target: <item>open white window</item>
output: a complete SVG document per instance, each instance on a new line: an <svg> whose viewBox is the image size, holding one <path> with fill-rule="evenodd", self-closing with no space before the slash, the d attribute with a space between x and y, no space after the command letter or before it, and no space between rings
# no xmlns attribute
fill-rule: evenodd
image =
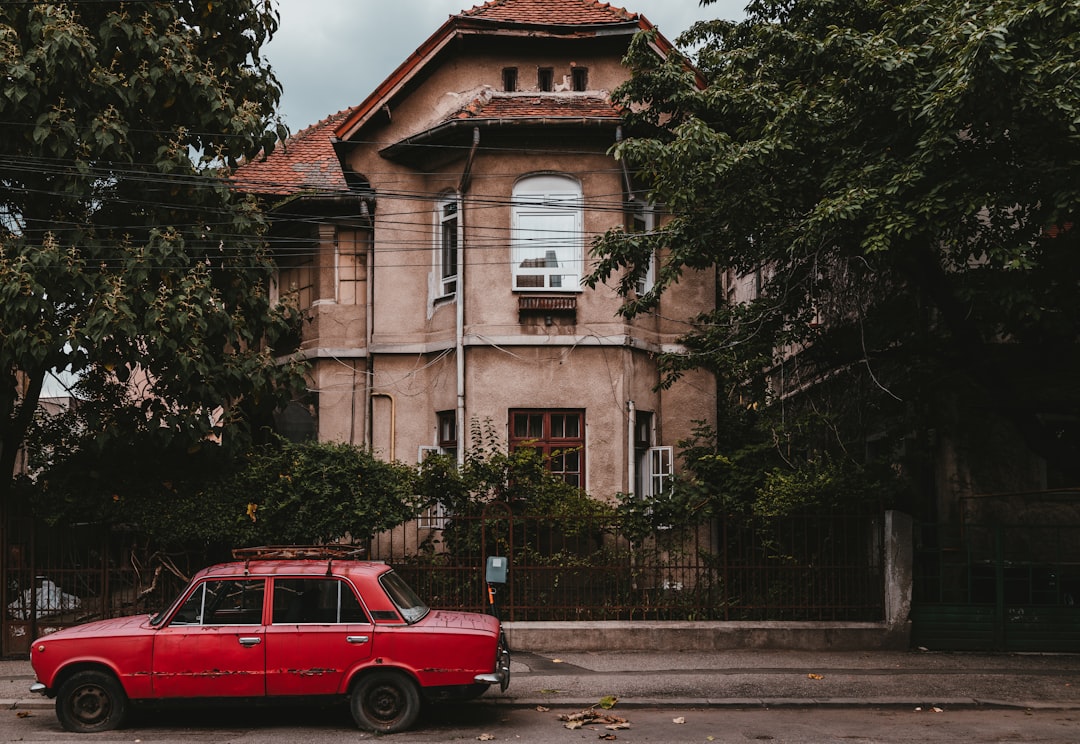
<svg viewBox="0 0 1080 744"><path fill-rule="evenodd" d="M449 518L449 511L443 502L438 501L419 514L418 518L418 527L422 529L444 529ZM434 446L420 446L418 453L418 463L422 464L425 459L433 455L445 454L441 447Z"/></svg>
<svg viewBox="0 0 1080 744"><path fill-rule="evenodd" d="M656 435L654 413L638 410L635 415L634 443L635 461L635 474L634 493L640 498L653 497L669 493L672 487L673 467L673 448L669 446L655 446Z"/></svg>
<svg viewBox="0 0 1080 744"><path fill-rule="evenodd" d="M512 207L512 255L513 289L517 291L579 291L584 265L583 200L580 184L571 178L555 175L538 175L525 178L514 184Z"/></svg>
<svg viewBox="0 0 1080 744"><path fill-rule="evenodd" d="M458 445L457 440L456 412L452 410L436 412L437 426L437 438L438 444L434 446L419 446L418 451L417 461L420 465L429 457L433 455L446 455L456 458ZM439 501L427 508L418 518L419 528L444 529L450 517L450 511L444 502Z"/></svg>
<svg viewBox="0 0 1080 744"><path fill-rule="evenodd" d="M647 454L647 463L644 484L649 496L657 496L670 493L672 485L673 465L673 448L669 446L655 446L648 449Z"/></svg>
<svg viewBox="0 0 1080 744"><path fill-rule="evenodd" d="M460 242L461 221L459 217L460 201L456 195L448 195L437 204L436 246L435 257L438 284L437 285L438 296L445 297L456 294L458 275L458 249Z"/></svg>
<svg viewBox="0 0 1080 744"><path fill-rule="evenodd" d="M656 226L655 212L653 206L642 202L635 202L631 218L631 230L635 233L645 233L652 232ZM645 274L637 279L635 286L635 292L640 298L653 288L655 280L656 257L654 253L649 259L649 264Z"/></svg>

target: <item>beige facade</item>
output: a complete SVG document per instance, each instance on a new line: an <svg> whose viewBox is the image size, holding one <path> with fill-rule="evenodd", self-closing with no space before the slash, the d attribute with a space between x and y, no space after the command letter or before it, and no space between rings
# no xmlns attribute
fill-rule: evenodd
<svg viewBox="0 0 1080 744"><path fill-rule="evenodd" d="M614 226L648 228L663 217L628 193L629 176L607 152L625 132L608 94L630 74L619 63L632 34L649 25L642 17L582 0L508 0L455 15L362 104L302 132L290 148L242 169L239 176L275 203L275 238L281 269L277 291L298 301L308 316L300 351L311 363L309 404L320 438L369 446L381 457L416 463L430 447L465 451L472 423L489 424L510 447L527 439L572 453L552 468L599 499L659 487L674 463L671 448L700 422L715 420L715 383L706 373L691 373L670 388L660 389L657 354L677 347L686 319L716 303L713 273L689 274L668 293L655 313L628 321L617 314L621 301L613 287L584 288L592 239ZM569 18L557 24L536 21L537 16Z"/></svg>

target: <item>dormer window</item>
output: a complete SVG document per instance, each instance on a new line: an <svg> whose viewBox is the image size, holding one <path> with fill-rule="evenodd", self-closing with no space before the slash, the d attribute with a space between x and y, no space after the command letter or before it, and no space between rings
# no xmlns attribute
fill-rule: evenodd
<svg viewBox="0 0 1080 744"><path fill-rule="evenodd" d="M507 67L502 70L503 90L506 92L516 92L518 89L518 69L515 67Z"/></svg>
<svg viewBox="0 0 1080 744"><path fill-rule="evenodd" d="M586 68L574 66L571 71L572 77L572 87L574 91L581 92L588 90L588 69Z"/></svg>
<svg viewBox="0 0 1080 744"><path fill-rule="evenodd" d="M549 67L550 68L538 68L538 79L537 86L539 91L545 92L549 92L553 91L554 83L554 69Z"/></svg>

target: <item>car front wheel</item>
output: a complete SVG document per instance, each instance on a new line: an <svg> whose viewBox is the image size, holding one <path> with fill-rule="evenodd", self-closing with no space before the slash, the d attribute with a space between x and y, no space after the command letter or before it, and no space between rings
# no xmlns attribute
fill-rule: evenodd
<svg viewBox="0 0 1080 744"><path fill-rule="evenodd" d="M367 675L356 684L350 698L350 708L357 725L364 730L381 733L396 733L407 729L414 724L420 712L421 701L417 685L403 673L389 671L382 671Z"/></svg>
<svg viewBox="0 0 1080 744"><path fill-rule="evenodd" d="M112 730L122 725L126 715L128 702L126 695L117 680L108 673L96 671L82 671L73 675L60 686L56 700L56 714L60 723L66 730L79 733L92 733Z"/></svg>

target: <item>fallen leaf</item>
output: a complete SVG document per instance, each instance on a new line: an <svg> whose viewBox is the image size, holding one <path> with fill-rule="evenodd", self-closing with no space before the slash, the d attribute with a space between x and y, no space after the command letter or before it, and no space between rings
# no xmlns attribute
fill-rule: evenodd
<svg viewBox="0 0 1080 744"><path fill-rule="evenodd" d="M492 734L488 733L485 733L478 736L477 739L479 741L494 741L496 737Z"/></svg>
<svg viewBox="0 0 1080 744"><path fill-rule="evenodd" d="M563 663L564 663L563 660L556 658L557 659L552 659L552 663L558 664Z"/></svg>
<svg viewBox="0 0 1080 744"><path fill-rule="evenodd" d="M814 680L819 680L823 679L823 675L818 674L814 673L810 673L809 675L808 673L808 678Z"/></svg>
<svg viewBox="0 0 1080 744"><path fill-rule="evenodd" d="M564 722L564 727L572 731L588 724L604 725L611 730L630 728L630 724L626 719L616 716L603 713L594 708L590 708L582 711L570 714L559 714L558 719Z"/></svg>
<svg viewBox="0 0 1080 744"><path fill-rule="evenodd" d="M16 715L20 718L24 718L29 717L33 715L31 711L25 710L19 710Z"/></svg>
<svg viewBox="0 0 1080 744"><path fill-rule="evenodd" d="M674 718L672 722L675 724L683 724L687 723L685 717L678 717Z"/></svg>
<svg viewBox="0 0 1080 744"><path fill-rule="evenodd" d="M535 710L538 712L549 712L550 708L541 705L537 705Z"/></svg>
<svg viewBox="0 0 1080 744"><path fill-rule="evenodd" d="M617 741L617 736L613 734L602 734L598 737L602 740L609 741Z"/></svg>
<svg viewBox="0 0 1080 744"><path fill-rule="evenodd" d="M710 735L706 737L706 740L710 742L715 741L715 737Z"/></svg>
<svg viewBox="0 0 1080 744"><path fill-rule="evenodd" d="M938 707L933 707L931 710L936 713L942 713L943 711L944 710Z"/></svg>
<svg viewBox="0 0 1080 744"><path fill-rule="evenodd" d="M609 710L617 704L618 700L617 696L606 696L601 698L598 704L601 708L605 710Z"/></svg>

